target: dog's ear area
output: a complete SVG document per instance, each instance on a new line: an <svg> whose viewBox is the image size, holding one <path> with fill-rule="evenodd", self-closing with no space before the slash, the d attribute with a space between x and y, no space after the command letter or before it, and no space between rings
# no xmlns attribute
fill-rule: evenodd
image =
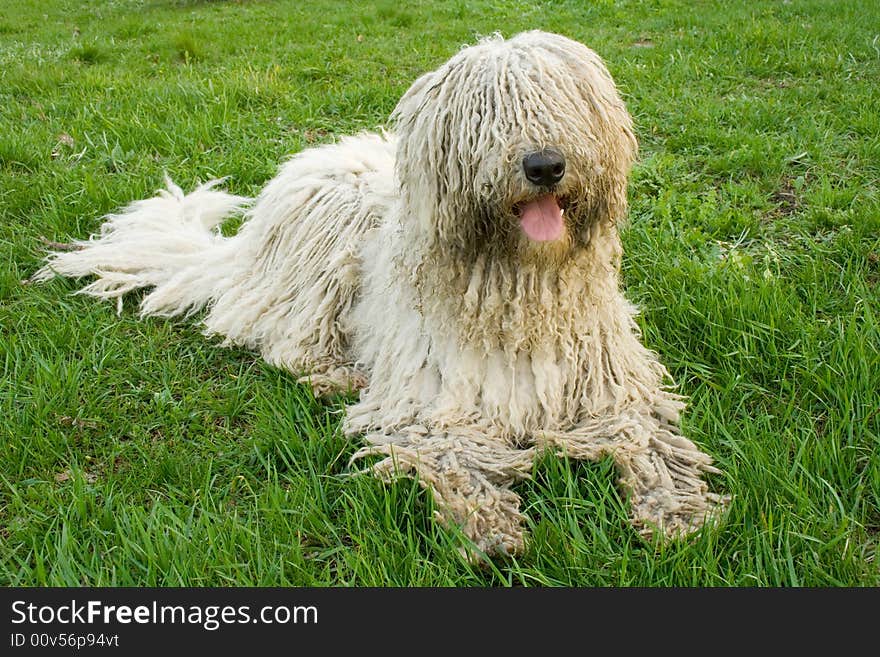
<svg viewBox="0 0 880 657"><path fill-rule="evenodd" d="M436 95L437 90L442 82L442 78L438 75L436 70L422 75L411 85L398 102L391 114L391 122L399 129L405 129L419 113L424 105L431 97Z"/></svg>

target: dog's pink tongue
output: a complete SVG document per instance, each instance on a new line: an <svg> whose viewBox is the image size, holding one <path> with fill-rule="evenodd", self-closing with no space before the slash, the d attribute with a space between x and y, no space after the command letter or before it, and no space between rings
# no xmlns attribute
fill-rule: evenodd
<svg viewBox="0 0 880 657"><path fill-rule="evenodd" d="M534 241L552 241L561 237L564 230L563 216L562 211L554 195L548 194L526 204L521 209L521 226L526 235Z"/></svg>

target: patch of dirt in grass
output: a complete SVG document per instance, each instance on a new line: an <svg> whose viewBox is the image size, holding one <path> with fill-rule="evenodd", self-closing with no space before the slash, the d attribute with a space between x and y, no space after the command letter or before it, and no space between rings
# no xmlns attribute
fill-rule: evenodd
<svg viewBox="0 0 880 657"><path fill-rule="evenodd" d="M872 285L877 285L880 281L880 254L873 252L869 252L867 255L867 261L869 270L865 280Z"/></svg>
<svg viewBox="0 0 880 657"><path fill-rule="evenodd" d="M54 480L58 483L63 483L74 478L74 472L69 468L54 475ZM82 475L87 484L95 484L98 480L98 475L92 472L85 471Z"/></svg>
<svg viewBox="0 0 880 657"><path fill-rule="evenodd" d="M82 429L95 429L99 426L96 421L70 417L71 416L56 416L58 423L62 425Z"/></svg>
<svg viewBox="0 0 880 657"><path fill-rule="evenodd" d="M114 474L122 472L128 469L130 463L122 455L118 455L114 457L113 462L111 466L111 470Z"/></svg>
<svg viewBox="0 0 880 657"><path fill-rule="evenodd" d="M307 143L312 144L316 143L324 139L329 133L325 130L319 128L317 129L305 129L302 134L304 139Z"/></svg>
<svg viewBox="0 0 880 657"><path fill-rule="evenodd" d="M770 214L770 218L787 217L795 213L801 207L801 201L799 191L795 186L792 178L787 176L783 178L780 187L771 194L770 200L775 206Z"/></svg>

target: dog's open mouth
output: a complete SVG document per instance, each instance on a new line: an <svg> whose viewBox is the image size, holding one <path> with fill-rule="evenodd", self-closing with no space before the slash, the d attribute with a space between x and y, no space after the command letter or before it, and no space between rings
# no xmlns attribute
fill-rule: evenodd
<svg viewBox="0 0 880 657"><path fill-rule="evenodd" d="M566 200L553 194L547 194L525 203L517 204L515 210L519 216L522 230L530 240L541 242L553 241L562 237L565 227L563 216L564 210L567 204Z"/></svg>

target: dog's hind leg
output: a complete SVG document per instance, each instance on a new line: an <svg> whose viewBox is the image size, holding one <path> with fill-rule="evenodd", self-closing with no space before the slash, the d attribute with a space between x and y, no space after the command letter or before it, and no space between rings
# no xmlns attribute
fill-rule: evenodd
<svg viewBox="0 0 880 657"><path fill-rule="evenodd" d="M631 520L638 531L648 539L658 534L668 538L684 537L717 518L730 498L710 492L702 475L720 472L711 464L712 459L692 442L678 433L675 424L677 410L673 402L662 406L660 412L642 412L636 409L625 411L613 417L590 420L569 431L541 431L535 437L536 446L551 448L571 458L594 461L609 456L614 459L622 485L629 495Z"/></svg>
<svg viewBox="0 0 880 657"><path fill-rule="evenodd" d="M431 433L423 426L412 426L389 434L368 434L365 438L369 445L358 451L352 458L353 462L369 456L386 456L367 470L386 480L401 476L415 476L421 485L432 491L437 508L437 520L444 524L458 527L473 544L461 550L471 560L478 561L485 556L521 553L524 547L523 516L520 510L520 498L509 488L513 483L530 477L535 449L516 449L483 428L457 427Z"/></svg>

